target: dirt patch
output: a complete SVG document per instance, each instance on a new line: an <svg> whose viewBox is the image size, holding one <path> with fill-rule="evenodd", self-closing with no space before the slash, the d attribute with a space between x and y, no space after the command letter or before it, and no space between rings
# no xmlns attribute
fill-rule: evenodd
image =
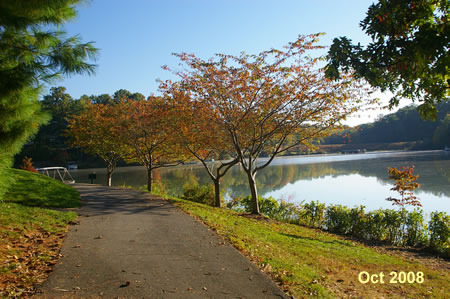
<svg viewBox="0 0 450 299"><path fill-rule="evenodd" d="M270 218L269 217L262 214L256 214L246 213L238 214L238 216L244 217L249 219L253 219L255 220L268 222L273 223L281 223L277 221Z"/></svg>
<svg viewBox="0 0 450 299"><path fill-rule="evenodd" d="M435 270L443 270L450 271L450 260L445 258L440 257L422 248L408 248L392 246L368 246L379 252L390 255L399 256L409 261L418 261L428 267Z"/></svg>

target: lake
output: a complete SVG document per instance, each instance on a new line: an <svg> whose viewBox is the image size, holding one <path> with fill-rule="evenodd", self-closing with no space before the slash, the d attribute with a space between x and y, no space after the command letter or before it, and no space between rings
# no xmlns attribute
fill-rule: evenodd
<svg viewBox="0 0 450 299"><path fill-rule="evenodd" d="M421 186L415 193L420 199L426 214L436 210L450 213L450 153L441 151L423 151L421 152L377 152L360 154L332 155L294 156L275 158L272 164L257 174L258 193L264 197L269 196L294 203L307 202L314 200L328 204L340 204L352 207L356 205L365 205L367 211L383 208L397 208L384 199L391 196L399 198L398 193L389 190L393 185L393 181L388 178L387 167L415 166L415 173L420 176L418 180ZM155 170L154 177L161 180L167 187L172 195L181 195L183 184L188 183L208 184L212 182L202 166L198 164L180 166ZM221 186L227 191L226 198L249 195L247 179L239 165L231 169L224 178ZM134 186L141 186L146 184L146 173L144 167L118 167L114 173L112 179L113 186L129 185ZM70 172L77 182L89 182L88 174L96 171L97 177L94 183L104 183L106 176L105 169L82 169Z"/></svg>

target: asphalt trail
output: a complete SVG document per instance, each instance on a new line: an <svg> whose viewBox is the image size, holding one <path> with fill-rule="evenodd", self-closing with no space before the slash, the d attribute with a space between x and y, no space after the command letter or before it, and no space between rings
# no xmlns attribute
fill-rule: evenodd
<svg viewBox="0 0 450 299"><path fill-rule="evenodd" d="M198 222L169 203L143 192L85 184L73 185L81 194L83 205L77 212L79 224L71 226L61 251L63 256L41 289L42 293L38 297L53 298L57 297L76 298L218 298L286 298L285 294L263 273L230 245L226 243L204 225Z"/></svg>

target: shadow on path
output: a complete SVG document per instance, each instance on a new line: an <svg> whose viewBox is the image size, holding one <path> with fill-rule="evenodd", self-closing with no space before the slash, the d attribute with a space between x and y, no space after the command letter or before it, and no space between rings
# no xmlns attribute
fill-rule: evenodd
<svg viewBox="0 0 450 299"><path fill-rule="evenodd" d="M145 213L149 210L156 209L159 215L165 215L168 209L172 209L174 208L170 203L165 201L161 202L159 198L148 193L129 189L102 186L98 185L80 184L76 184L75 186L82 196L81 200L82 204L82 208L77 213L81 216L94 216L111 214L115 213L128 214L134 214ZM151 204L153 200L159 201L155 204Z"/></svg>

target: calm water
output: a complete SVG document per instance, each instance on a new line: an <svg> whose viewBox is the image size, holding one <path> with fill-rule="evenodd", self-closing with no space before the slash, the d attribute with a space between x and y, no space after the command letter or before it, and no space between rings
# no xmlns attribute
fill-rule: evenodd
<svg viewBox="0 0 450 299"><path fill-rule="evenodd" d="M415 173L420 175L418 181L421 185L416 194L421 200L425 214L437 210L450 213L450 153L441 151L426 151L422 152L394 152L341 155L333 155L282 157L275 159L272 164L257 174L258 191L260 195L273 197L296 203L316 200L328 204L340 204L352 207L356 205L365 205L367 210L372 210L380 208L392 208L392 204L384 199L390 196L398 197L397 193L389 190L392 186L392 181L388 178L387 167L415 166ZM160 179L171 191L173 195L181 195L183 184L188 183L210 184L211 182L201 164L155 170L154 177ZM141 186L146 184L146 173L144 167L123 167L116 169L112 179L113 185L117 186L124 185ZM222 186L227 192L227 196L244 196L249 195L247 179L239 166L235 166L224 178ZM105 183L105 169L84 169L71 172L76 182L89 182L87 173L96 172L97 176L95 183Z"/></svg>

